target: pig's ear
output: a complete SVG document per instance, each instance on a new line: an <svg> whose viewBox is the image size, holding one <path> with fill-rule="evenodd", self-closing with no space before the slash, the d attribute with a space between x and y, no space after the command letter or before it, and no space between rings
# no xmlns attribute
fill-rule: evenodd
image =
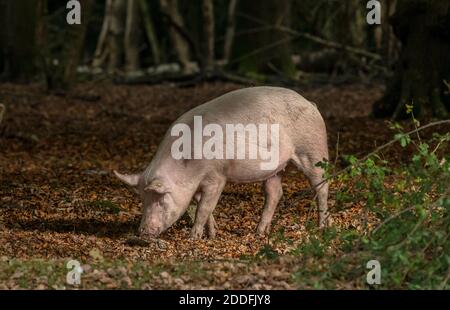
<svg viewBox="0 0 450 310"><path fill-rule="evenodd" d="M122 181L131 186L135 187L139 184L138 183L140 177L140 174L136 174L128 175L122 174L114 170L114 174Z"/></svg>
<svg viewBox="0 0 450 310"><path fill-rule="evenodd" d="M154 179L146 186L144 190L148 192L154 192L160 194L165 194L169 192L169 191L164 185L161 180L158 179Z"/></svg>

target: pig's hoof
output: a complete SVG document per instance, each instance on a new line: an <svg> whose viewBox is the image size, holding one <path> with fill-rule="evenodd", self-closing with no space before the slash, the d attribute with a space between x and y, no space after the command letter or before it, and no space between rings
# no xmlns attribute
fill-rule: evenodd
<svg viewBox="0 0 450 310"><path fill-rule="evenodd" d="M198 240L202 238L203 233L203 229L197 229L193 228L191 231L190 236L190 238L194 240Z"/></svg>
<svg viewBox="0 0 450 310"><path fill-rule="evenodd" d="M216 235L216 230L214 229L209 228L208 231L208 238L212 240L213 239L215 239Z"/></svg>
<svg viewBox="0 0 450 310"><path fill-rule="evenodd" d="M320 220L319 227L321 229L325 229L325 228L333 226L334 221L332 219L330 215L329 215L324 219Z"/></svg>
<svg viewBox="0 0 450 310"><path fill-rule="evenodd" d="M206 225L208 238L211 239L215 239L216 233L217 225L215 221L213 216L211 215Z"/></svg>
<svg viewBox="0 0 450 310"><path fill-rule="evenodd" d="M268 224L265 225L261 223L259 224L258 225L257 230L257 234L261 236L268 235L270 232L270 225Z"/></svg>

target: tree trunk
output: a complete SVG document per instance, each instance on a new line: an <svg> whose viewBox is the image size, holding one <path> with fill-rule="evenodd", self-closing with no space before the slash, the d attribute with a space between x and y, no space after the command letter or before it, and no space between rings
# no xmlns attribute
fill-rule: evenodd
<svg viewBox="0 0 450 310"><path fill-rule="evenodd" d="M384 0L381 4L381 18L382 22L381 25L377 25L371 26L374 28L373 33L375 46L379 54L383 55L383 61L388 68L392 67L397 59L398 59L399 43L395 36L393 32L392 25L388 22L395 12L396 4L396 0Z"/></svg>
<svg viewBox="0 0 450 310"><path fill-rule="evenodd" d="M192 64L190 62L190 52L188 43L174 26L170 25L169 33L178 59L183 69L183 72L188 74L193 72ZM171 22L176 24L179 29L184 29L184 24L183 19L179 12L178 7L178 0L160 0L161 8L164 13L167 17L171 19Z"/></svg>
<svg viewBox="0 0 450 310"><path fill-rule="evenodd" d="M123 49L124 25L126 4L126 0L112 0L111 21L111 25L108 37L109 60L108 67L108 72L112 73L119 69L123 62Z"/></svg>
<svg viewBox="0 0 450 310"><path fill-rule="evenodd" d="M37 72L38 56L37 43L36 41L37 37L36 33L39 19L44 17L39 15L40 11L39 0L31 0L29 1L2 1L2 12L0 12L1 32L1 39L2 53L4 58L3 65L3 73L4 77L9 79L26 81L33 77Z"/></svg>
<svg viewBox="0 0 450 310"><path fill-rule="evenodd" d="M234 39L235 28L236 20L235 16L237 3L237 0L230 0L229 2L227 20L227 24L225 36L224 46L223 57L224 63L228 63L229 60L231 55L232 47Z"/></svg>
<svg viewBox="0 0 450 310"><path fill-rule="evenodd" d="M125 43L125 70L131 72L139 70L140 66L139 48L140 38L139 15L139 5L137 0L128 0L127 5L127 12L124 45Z"/></svg>
<svg viewBox="0 0 450 310"><path fill-rule="evenodd" d="M365 6L361 4L361 0L346 0L343 4L343 8L339 15L341 22L337 25L338 27L337 36L343 44L356 47L362 47L365 41L366 17L367 12Z"/></svg>
<svg viewBox="0 0 450 310"><path fill-rule="evenodd" d="M391 21L396 35L402 43L402 49L394 76L389 83L384 97L374 105L373 114L378 117L392 116L394 118L406 118L405 104L412 105L416 116L426 116L447 117L450 110L449 100L444 80L450 80L450 3L446 0L399 0L396 12Z"/></svg>
<svg viewBox="0 0 450 310"><path fill-rule="evenodd" d="M51 77L50 62L51 61L49 45L48 46L49 29L47 20L48 12L48 0L38 0L37 8L38 12L38 16L40 16L37 21L36 30L36 46L38 53L38 69L43 76L45 80L45 84L47 89L49 89L51 81Z"/></svg>
<svg viewBox="0 0 450 310"><path fill-rule="evenodd" d="M0 0L0 79L7 78L11 75L11 58L10 60L11 49L10 42L12 42L11 38L12 19L11 21L12 13L12 5L11 1L5 0Z"/></svg>
<svg viewBox="0 0 450 310"><path fill-rule="evenodd" d="M139 4L141 9L143 23L144 23L145 32L152 52L154 64L157 65L161 63L161 59L159 43L155 32L154 27L147 0L139 0Z"/></svg>
<svg viewBox="0 0 450 310"><path fill-rule="evenodd" d="M88 25L94 4L94 0L81 0L81 25L67 25L67 40L64 46L64 51L62 59L64 63L63 72L61 83L61 87L65 89L69 88L74 83L77 71L77 68L84 52L85 42Z"/></svg>
<svg viewBox="0 0 450 310"><path fill-rule="evenodd" d="M111 24L111 19L113 3L113 0L107 0L105 6L105 11L103 19L102 27L96 47L92 64L93 68L98 68L102 67L107 57L108 52L107 43L107 37L110 30Z"/></svg>
<svg viewBox="0 0 450 310"><path fill-rule="evenodd" d="M238 6L238 12L242 13L237 17L237 31L244 33L235 38L230 66L240 72L246 74L257 74L276 73L288 77L294 76L295 72L295 68L291 58L291 47L289 34L285 32L275 29L269 29L265 31L260 31L256 33L249 33L245 34L246 31L267 26L290 26L291 0L266 0L258 2L257 7L255 7L255 1L249 0L240 0Z"/></svg>
<svg viewBox="0 0 450 310"><path fill-rule="evenodd" d="M399 43L393 31L392 27L389 22L382 22L382 53L384 57L384 61L390 68L394 63L397 58L398 60ZM397 0L386 0L384 6L382 6L384 14L385 21L389 20L391 16L393 16L395 12L396 8L396 4Z"/></svg>
<svg viewBox="0 0 450 310"><path fill-rule="evenodd" d="M206 58L204 71L208 72L212 72L214 70L215 62L215 55L214 46L215 42L214 29L215 29L214 24L214 9L213 0L202 0L203 23L204 27L205 57Z"/></svg>

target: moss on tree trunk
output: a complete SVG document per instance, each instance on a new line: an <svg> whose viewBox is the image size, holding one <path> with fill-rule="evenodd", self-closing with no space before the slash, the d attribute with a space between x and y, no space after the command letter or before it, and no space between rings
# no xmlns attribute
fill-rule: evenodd
<svg viewBox="0 0 450 310"><path fill-rule="evenodd" d="M406 117L405 104L412 105L416 116L431 116L443 118L448 116L450 109L448 88L443 81L450 81L450 2L446 0L399 0L396 13L391 20L395 33L402 43L402 51L393 78L388 84L385 96L379 101L375 103L373 111L376 117L382 117L391 116L397 119Z"/></svg>

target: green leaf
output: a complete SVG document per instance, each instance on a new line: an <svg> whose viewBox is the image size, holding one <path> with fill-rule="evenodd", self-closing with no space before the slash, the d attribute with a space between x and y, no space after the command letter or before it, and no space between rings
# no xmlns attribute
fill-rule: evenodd
<svg viewBox="0 0 450 310"><path fill-rule="evenodd" d="M407 104L405 105L406 109L406 113L408 114L411 114L413 111L413 104L409 105Z"/></svg>

